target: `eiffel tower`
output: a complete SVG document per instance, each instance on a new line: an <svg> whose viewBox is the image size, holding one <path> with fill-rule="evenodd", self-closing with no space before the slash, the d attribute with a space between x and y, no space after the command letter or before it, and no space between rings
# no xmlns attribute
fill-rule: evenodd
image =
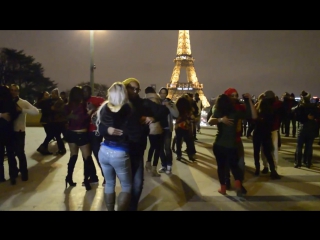
<svg viewBox="0 0 320 240"><path fill-rule="evenodd" d="M209 107L210 105L202 90L203 88L203 84L200 84L197 79L194 64L195 59L192 57L189 30L179 30L177 52L175 60L174 58L175 65L171 79L170 83L167 84L168 92L168 97L175 101L185 93L191 93L193 94L198 93L204 107ZM181 68L185 68L187 75L187 82L180 82L179 80Z"/></svg>

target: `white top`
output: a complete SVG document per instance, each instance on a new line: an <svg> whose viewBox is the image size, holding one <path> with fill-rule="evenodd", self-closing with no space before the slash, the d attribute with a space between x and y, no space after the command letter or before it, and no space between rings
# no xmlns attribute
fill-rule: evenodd
<svg viewBox="0 0 320 240"><path fill-rule="evenodd" d="M27 101L20 98L19 99L17 103L18 105L22 110L21 115L20 113L18 117L14 122L14 131L19 132L19 131L24 132L26 127L26 114L34 115L38 115L39 114L39 110L34 106Z"/></svg>

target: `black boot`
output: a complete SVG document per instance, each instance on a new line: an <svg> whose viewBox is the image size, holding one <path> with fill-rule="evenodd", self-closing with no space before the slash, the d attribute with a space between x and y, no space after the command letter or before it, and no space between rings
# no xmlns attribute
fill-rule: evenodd
<svg viewBox="0 0 320 240"><path fill-rule="evenodd" d="M10 181L11 185L15 185L16 183L16 178L18 177L19 169L17 168L16 161L15 159L10 157L10 160L8 156L9 172Z"/></svg>
<svg viewBox="0 0 320 240"><path fill-rule="evenodd" d="M131 198L131 194L130 193L122 192L121 192L118 197L117 205L118 207L117 206L117 211L128 211L129 206Z"/></svg>
<svg viewBox="0 0 320 240"><path fill-rule="evenodd" d="M256 166L256 168L255 175L258 176L260 175L260 166Z"/></svg>
<svg viewBox="0 0 320 240"><path fill-rule="evenodd" d="M16 179L14 178L10 178L10 181L11 185L16 185Z"/></svg>
<svg viewBox="0 0 320 240"><path fill-rule="evenodd" d="M23 171L25 172L21 172L21 180L24 181L28 181L28 171Z"/></svg>
<svg viewBox="0 0 320 240"><path fill-rule="evenodd" d="M0 182L5 182L6 181L4 173L4 168L3 163L1 164L0 162Z"/></svg>
<svg viewBox="0 0 320 240"><path fill-rule="evenodd" d="M91 168L90 171L89 179L88 179L90 184L98 184L99 182L99 178L98 178L96 170L92 157L88 158L87 159L87 160L83 158L83 161L91 161L90 164L86 165L83 166L89 166L89 165L93 167ZM82 184L82 186L85 186L85 181L83 181ZM85 170L84 168L84 172L85 174Z"/></svg>
<svg viewBox="0 0 320 240"><path fill-rule="evenodd" d="M280 175L275 171L277 170L271 170L270 177L271 179L276 180L281 179Z"/></svg>
<svg viewBox="0 0 320 240"><path fill-rule="evenodd" d="M76 185L75 181L74 183L72 177L74 169L78 156L79 155L74 155L70 157L70 159L68 163L68 170L67 175L65 181L66 185L66 189L68 184L71 186L76 186Z"/></svg>
<svg viewBox="0 0 320 240"><path fill-rule="evenodd" d="M48 151L48 147L45 147L42 143L37 150L37 151L43 155L51 155L52 153Z"/></svg>
<svg viewBox="0 0 320 240"><path fill-rule="evenodd" d="M246 195L247 193L246 187L245 189L244 187L241 183L241 191L243 195Z"/></svg>
<svg viewBox="0 0 320 240"><path fill-rule="evenodd" d="M307 156L306 159L306 166L307 168L311 168L312 164L312 156Z"/></svg>
<svg viewBox="0 0 320 240"><path fill-rule="evenodd" d="M302 153L300 153L296 152L295 155L295 162L294 167L297 168L301 168L302 164L301 165L302 157Z"/></svg>
<svg viewBox="0 0 320 240"><path fill-rule="evenodd" d="M97 174L96 168L92 157L86 159L90 161L91 170L90 168L90 183L95 182L93 183L98 183L99 181Z"/></svg>
<svg viewBox="0 0 320 240"><path fill-rule="evenodd" d="M188 155L188 159L193 162L195 162L196 161L195 156L196 155Z"/></svg>
<svg viewBox="0 0 320 240"><path fill-rule="evenodd" d="M64 148L62 148L58 150L60 151L56 152L61 155L67 154L66 153L66 149Z"/></svg>
<svg viewBox="0 0 320 240"><path fill-rule="evenodd" d="M91 188L91 187L89 179L92 174L94 166L93 164L94 164L91 156L89 156L89 158L88 156L84 162L84 184L87 191L92 189Z"/></svg>
<svg viewBox="0 0 320 240"><path fill-rule="evenodd" d="M108 211L115 211L115 193L105 193L105 203Z"/></svg>

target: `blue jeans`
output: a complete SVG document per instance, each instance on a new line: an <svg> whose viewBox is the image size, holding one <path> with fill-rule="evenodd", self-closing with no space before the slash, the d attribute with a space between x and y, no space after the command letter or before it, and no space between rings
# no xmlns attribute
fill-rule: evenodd
<svg viewBox="0 0 320 240"><path fill-rule="evenodd" d="M132 189L132 175L130 159L128 153L124 151L119 150L115 150L111 148L104 145L101 145L98 156L103 173L106 181L105 188L105 193L114 193L115 191L116 180L116 176L119 178L121 186L123 192L131 193Z"/></svg>
<svg viewBox="0 0 320 240"><path fill-rule="evenodd" d="M314 137L308 135L311 135L309 134L304 133L300 133L298 134L296 150L295 163L297 165L301 165L301 161L303 156L303 160L307 165L311 165L313 153L313 147ZM304 153L302 153L303 149L303 145L304 147Z"/></svg>
<svg viewBox="0 0 320 240"><path fill-rule="evenodd" d="M131 161L132 179L132 183L131 200L129 208L129 211L137 211L138 209L138 204L142 193L144 180L144 154L145 146L143 141L142 145L139 141L139 143L130 143L129 148L130 148L129 153Z"/></svg>

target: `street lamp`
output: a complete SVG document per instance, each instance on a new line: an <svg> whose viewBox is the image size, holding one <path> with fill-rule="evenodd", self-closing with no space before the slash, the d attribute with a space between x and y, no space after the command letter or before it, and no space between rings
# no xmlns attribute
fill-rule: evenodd
<svg viewBox="0 0 320 240"><path fill-rule="evenodd" d="M94 70L96 67L94 63L94 30L90 30L90 84L92 91L93 94L94 92Z"/></svg>

